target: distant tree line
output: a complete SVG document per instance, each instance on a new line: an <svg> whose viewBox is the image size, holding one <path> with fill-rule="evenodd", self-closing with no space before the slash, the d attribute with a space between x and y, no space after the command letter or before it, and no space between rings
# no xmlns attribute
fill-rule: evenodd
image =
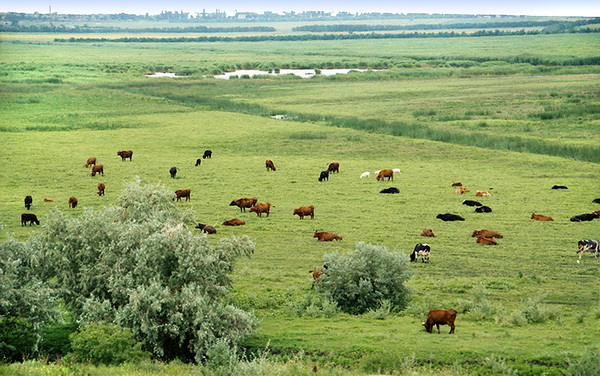
<svg viewBox="0 0 600 376"><path fill-rule="evenodd" d="M149 32L166 33L223 33L246 32L273 32L277 30L272 27L262 26L240 27L212 27L198 26L179 28L172 28L166 27L158 28L126 28L98 26L89 26L85 25L68 27L62 24L58 25L49 24L51 25L0 25L0 32L25 32L30 33L41 32L64 33L121 33L125 32L130 33L145 33Z"/></svg>

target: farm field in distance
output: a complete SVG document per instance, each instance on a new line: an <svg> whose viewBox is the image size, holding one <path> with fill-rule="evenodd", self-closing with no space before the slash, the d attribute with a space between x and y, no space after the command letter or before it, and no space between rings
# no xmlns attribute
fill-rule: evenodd
<svg viewBox="0 0 600 376"><path fill-rule="evenodd" d="M138 177L148 183L161 183L170 190L191 189L191 201L178 203L182 210L191 210L197 222L213 224L219 232L209 240L247 234L257 243L254 256L237 261L230 300L259 317L258 331L243 343L250 354L268 350L270 359L283 362L298 358L322 366L322 372L340 367L359 374L390 373L412 369L422 373L487 374L500 363L521 375L560 375L571 363L598 349L600 298L597 288L600 260L587 254L577 264L577 240L600 237L598 221L571 223L569 217L600 209L592 200L600 197L600 97L598 64L569 64L569 60L597 58L600 41L595 34L563 34L474 38L228 43L55 43L53 39L64 35L0 34L0 88L2 116L0 122L0 238L24 240L41 230L52 209L74 216L113 204L125 185ZM400 315L376 311L357 316L319 309L309 270L322 264L325 253L349 253L359 241L383 246L408 255L418 242L431 244L431 263L411 265L411 303ZM223 80L212 79L212 73L239 68L324 68L328 66L369 67L379 71L310 79L287 77ZM426 333L421 325L430 309L453 308L459 311L455 335ZM228 205L230 200L253 196L276 205L267 219ZM26 194L34 196L32 211L41 219L41 226L21 226L19 219ZM471 232L485 228L504 234L497 247L476 244ZM493 209L493 213L477 213L460 202L474 198L475 190L489 190L491 197L476 198ZM312 237L314 230L331 231L344 236L342 241L322 244ZM83 164L92 155L105 167L105 176L92 177ZM401 168L393 182L375 182L373 170ZM298 220L291 210L309 204L315 205L315 219ZM330 162L340 162L340 173L321 183L316 180ZM146 78L143 74L155 71L186 73L184 78ZM435 215L448 212L464 216L465 222L441 222ZM246 220L246 226L228 228L220 224L231 217ZM450 185L459 180L472 191L459 196ZM554 223L530 220L531 212L552 216ZM134 150L133 161L120 161L117 150ZM501 139L525 140L519 153ZM213 150L213 157L193 166L205 149ZM377 192L393 185L401 194L384 195ZM80 199L76 210L66 207L70 195ZM98 197L95 185L106 182L106 196ZM278 171L265 171L265 159L273 159ZM423 228L432 228L436 238L418 236ZM523 322L534 309L543 319ZM180 168L175 180L168 177L171 166ZM287 120L270 119L270 115L289 114ZM550 190L554 184L569 186L569 190ZM365 170L372 173L369 179L358 178ZM531 63L536 57L546 63Z"/></svg>

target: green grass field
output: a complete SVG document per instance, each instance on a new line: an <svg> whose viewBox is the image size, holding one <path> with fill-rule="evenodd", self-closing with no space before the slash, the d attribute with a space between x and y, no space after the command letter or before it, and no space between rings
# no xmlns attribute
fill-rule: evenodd
<svg viewBox="0 0 600 376"><path fill-rule="evenodd" d="M261 321L257 334L245 342L255 352L269 347L274 360L289 359L299 353L319 365L340 365L363 373L391 372L413 357L416 365L465 373L490 374L484 360L494 355L522 374L560 374L568 362L598 348L600 312L597 284L600 261L587 255L577 264L577 240L599 237L598 222L572 223L569 217L599 209L591 200L600 197L599 164L541 154L508 151L390 135L380 129L353 129L322 121L281 121L241 112L250 107L332 117L411 122L442 130L473 131L496 137L523 136L563 145L578 145L596 150L599 129L597 109L573 114L567 110L598 106L598 74L480 76L464 77L382 77L376 81L359 75L336 79L296 80L291 79L218 81L194 75L181 81L145 79L139 75L150 66L171 65L174 71L197 64L209 66L259 60L263 51L270 51L264 59L304 64L335 60L383 59L383 53L399 57L410 51L427 57L455 55L488 56L526 53L528 42L537 45L536 53L552 59L570 54L588 58L599 41L585 35L554 35L520 39L516 50L507 50L514 38L448 40L439 53L440 40L401 41L391 51L387 42L349 41L328 49L325 42L218 45L91 45L2 43L2 105L0 165L0 237L23 239L42 230L49 211L56 209L74 216L112 204L125 184L137 176L151 183L161 182L169 189L192 189L191 201L179 203L182 210L192 210L198 222L216 225L217 238L245 234L256 240L257 253L237 265L231 299L243 308L254 311ZM357 242L374 243L408 255L416 243L427 242L432 246L431 264L413 264L412 301L404 314L354 316L318 311L307 303L314 295L308 270L322 263L325 253L352 251ZM453 307L460 311L455 335L426 334L420 325L429 309ZM252 196L275 205L268 219L228 206L230 200ZM27 193L34 197L32 211L41 219L42 227L21 227L19 219ZM476 244L470 233L487 227L505 235L495 247ZM391 183L359 178L361 172L397 167L403 171ZM480 214L461 204L463 199L474 199L474 190L488 190L492 195L481 199L494 213ZM524 324L515 318L532 306L551 313L548 320ZM344 236L341 242L319 243L312 236L314 230L332 231ZM341 171L322 184L316 181L320 171L333 161L341 163ZM547 121L531 116L547 107L563 109L568 115ZM92 155L105 167L105 176L92 177L83 164ZM315 205L316 219L300 221L291 210L309 204ZM434 217L446 211L464 216L465 222L442 222ZM231 229L219 224L234 217L245 220L247 225ZM450 185L459 180L472 191L459 196ZM133 161L122 162L116 151L133 149ZM554 222L531 221L532 212L553 216ZM205 149L213 149L213 158L193 167ZM400 195L382 195L377 192L392 185L400 189ZM122 73L105 71L104 64L131 67ZM76 196L81 204L75 209L66 208L69 196ZM106 197L96 196L96 184L106 182ZM437 238L420 238L422 228L432 228ZM273 159L278 171L266 172L264 159ZM559 45L580 40L569 54ZM176 179L168 178L171 165L180 169ZM227 103L220 111L207 97ZM566 185L569 190L550 190L553 184ZM353 48L364 56L351 57Z"/></svg>

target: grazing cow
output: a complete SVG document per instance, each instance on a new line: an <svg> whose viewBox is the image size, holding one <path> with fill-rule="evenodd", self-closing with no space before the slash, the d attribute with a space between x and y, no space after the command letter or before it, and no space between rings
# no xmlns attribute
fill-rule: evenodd
<svg viewBox="0 0 600 376"><path fill-rule="evenodd" d="M475 212L480 213L487 213L492 212L492 209L490 207L486 206L482 206L475 209Z"/></svg>
<svg viewBox="0 0 600 376"><path fill-rule="evenodd" d="M502 237L504 236L497 232L485 229L481 229L483 230L475 230L472 235L472 237L476 237L495 238L504 238Z"/></svg>
<svg viewBox="0 0 600 376"><path fill-rule="evenodd" d="M236 226L245 225L245 221L238 219L233 219L225 221L222 224L226 226Z"/></svg>
<svg viewBox="0 0 600 376"><path fill-rule="evenodd" d="M401 170L399 168L396 168L392 169L394 173L401 173Z"/></svg>
<svg viewBox="0 0 600 376"><path fill-rule="evenodd" d="M266 213L266 216L269 217L270 209L272 205L268 202L263 202L265 203L260 203L255 205L250 208L250 212L254 212L257 213L257 216L262 217L262 213Z"/></svg>
<svg viewBox="0 0 600 376"><path fill-rule="evenodd" d="M455 322L457 311L453 309L447 310L433 310L429 311L428 316L426 322L422 324L425 328L428 333L432 333L432 330L435 324L438 330L439 335L440 331L439 325L449 325L451 328L449 334L453 334L455 330Z"/></svg>
<svg viewBox="0 0 600 376"><path fill-rule="evenodd" d="M384 189L379 192L380 193L387 194L391 194L400 193L399 189L394 187L390 187L385 189Z"/></svg>
<svg viewBox="0 0 600 376"><path fill-rule="evenodd" d="M339 173L339 166L340 164L336 162L335 162L328 164L328 169L326 170L332 173Z"/></svg>
<svg viewBox="0 0 600 376"><path fill-rule="evenodd" d="M293 210L293 215L297 215L299 216L301 220L305 217L303 216L310 216L312 220L313 218L314 220L314 206L312 205L308 205L310 206L306 206L298 208Z"/></svg>
<svg viewBox="0 0 600 376"><path fill-rule="evenodd" d="M497 240L496 242L495 238L477 237L476 242L477 243L485 245L498 245Z"/></svg>
<svg viewBox="0 0 600 376"><path fill-rule="evenodd" d="M95 176L98 173L104 175L103 170L103 165L99 164L92 166L91 176Z"/></svg>
<svg viewBox="0 0 600 376"><path fill-rule="evenodd" d="M482 206L482 204L480 202L471 200L465 200L461 203L464 205L471 206Z"/></svg>
<svg viewBox="0 0 600 376"><path fill-rule="evenodd" d="M22 226L25 226L28 221L31 227L34 223L38 225L40 224L39 220L38 220L36 215L31 213L25 213L21 214L21 220Z"/></svg>
<svg viewBox="0 0 600 376"><path fill-rule="evenodd" d="M205 150L203 154L202 159L210 158L209 159L212 157L212 150Z"/></svg>
<svg viewBox="0 0 600 376"><path fill-rule="evenodd" d="M194 227L202 230L202 232L209 234L215 234L217 233L216 229L212 226L204 224L198 223L198 225Z"/></svg>
<svg viewBox="0 0 600 376"><path fill-rule="evenodd" d="M422 243L418 243L415 247L413 251L410 255L410 259L412 263L417 261L420 256L421 258L423 263L427 263L429 262L430 252L430 247L428 244Z"/></svg>
<svg viewBox="0 0 600 376"><path fill-rule="evenodd" d="M438 219L440 219L444 221L462 221L466 220L462 217L458 215L447 213L443 214L439 214L435 217Z"/></svg>
<svg viewBox="0 0 600 376"><path fill-rule="evenodd" d="M387 177L388 181L391 179L393 182L394 171L391 169L384 169L379 171L377 176L376 179L378 181L383 181L383 179Z"/></svg>
<svg viewBox="0 0 600 376"><path fill-rule="evenodd" d="M475 196L480 197L486 196L489 197L492 195L490 194L486 191L476 191Z"/></svg>
<svg viewBox="0 0 600 376"><path fill-rule="evenodd" d="M97 160L96 159L95 157L91 157L89 158L88 158L84 166L87 168L91 165L96 165Z"/></svg>
<svg viewBox="0 0 600 376"><path fill-rule="evenodd" d="M319 176L318 181L321 182L325 180L328 180L329 176L329 171L322 171Z"/></svg>
<svg viewBox="0 0 600 376"><path fill-rule="evenodd" d="M191 198L190 197L191 190L189 189L185 189L181 190L176 190L175 193L177 202L181 200L181 198L185 198L185 201L190 201Z"/></svg>
<svg viewBox="0 0 600 376"><path fill-rule="evenodd" d="M595 198L597 199L593 199L592 202L593 203L595 203L600 204L600 198Z"/></svg>
<svg viewBox="0 0 600 376"><path fill-rule="evenodd" d="M70 197L68 201L68 205L69 207L75 209L78 204L78 199L75 197Z"/></svg>
<svg viewBox="0 0 600 376"><path fill-rule="evenodd" d="M567 189L569 188L565 186L555 185L550 188L552 189Z"/></svg>
<svg viewBox="0 0 600 376"><path fill-rule="evenodd" d="M126 151L120 151L116 154L122 158L122 161L125 161L128 157L132 162L132 157L133 151L129 150L124 150Z"/></svg>
<svg viewBox="0 0 600 376"><path fill-rule="evenodd" d="M196 161L195 166L200 166L201 164L201 160L199 157Z"/></svg>
<svg viewBox="0 0 600 376"><path fill-rule="evenodd" d="M178 170L177 167L171 167L169 171L170 173L171 178L175 178L176 175Z"/></svg>
<svg viewBox="0 0 600 376"><path fill-rule="evenodd" d="M371 173L367 171L368 172L363 172L360 176L361 180L362 178L366 178L370 177L370 175Z"/></svg>
<svg viewBox="0 0 600 376"><path fill-rule="evenodd" d="M433 229L423 229L420 235L426 237L435 237L435 235L432 230Z"/></svg>
<svg viewBox="0 0 600 376"><path fill-rule="evenodd" d="M315 231L313 237L318 239L318 241L332 241L336 240L337 241L342 240L342 237L334 233L328 232L323 232Z"/></svg>
<svg viewBox="0 0 600 376"><path fill-rule="evenodd" d="M276 166L275 168L274 164L272 160L267 160L266 159L265 164L267 171L272 170L272 171L276 171Z"/></svg>
<svg viewBox="0 0 600 376"><path fill-rule="evenodd" d="M539 215L539 214L532 213L531 218L532 219L540 221L553 221L555 220L551 217L543 215Z"/></svg>
<svg viewBox="0 0 600 376"><path fill-rule="evenodd" d="M586 214L577 215L570 218L571 223L572 222L576 222L591 221L600 217L598 214L594 213L584 213Z"/></svg>
<svg viewBox="0 0 600 376"><path fill-rule="evenodd" d="M103 182L97 184L99 185L97 186L98 190L97 194L100 196L103 196L105 193L105 183L101 183Z"/></svg>
<svg viewBox="0 0 600 376"><path fill-rule="evenodd" d="M587 240L580 240L578 243L578 249L577 254L579 255L579 259L577 262L579 263L581 259L584 252L588 252L593 253L594 257L600 257L600 249L599 242L596 240L589 239Z"/></svg>
<svg viewBox="0 0 600 376"><path fill-rule="evenodd" d="M462 185L462 183L460 182L456 182L452 184L451 187L461 187Z"/></svg>
<svg viewBox="0 0 600 376"><path fill-rule="evenodd" d="M30 210L33 200L31 195L27 195L24 199L24 205L27 210Z"/></svg>
<svg viewBox="0 0 600 376"><path fill-rule="evenodd" d="M45 198L42 200L45 202L54 202L54 200Z"/></svg>
<svg viewBox="0 0 600 376"><path fill-rule="evenodd" d="M237 200L232 201L229 205L230 206L238 206L240 209L240 213L243 209L244 213L246 210L246 208L250 208L255 205L256 205L257 201L257 198L253 197L249 198L241 198Z"/></svg>
<svg viewBox="0 0 600 376"><path fill-rule="evenodd" d="M455 191L455 193L459 194L463 194L471 191L466 187L464 187L460 186L462 187L457 187Z"/></svg>

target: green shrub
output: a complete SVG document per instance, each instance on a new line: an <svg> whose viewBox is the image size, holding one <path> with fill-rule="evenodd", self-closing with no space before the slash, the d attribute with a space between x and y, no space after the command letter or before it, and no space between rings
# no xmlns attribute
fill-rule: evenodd
<svg viewBox="0 0 600 376"><path fill-rule="evenodd" d="M585 352L581 359L569 363L569 367L566 373L567 375L578 376L600 375L600 348L593 351L589 351Z"/></svg>
<svg viewBox="0 0 600 376"><path fill-rule="evenodd" d="M350 254L344 255L333 253L325 255L324 263L328 266L327 273L322 276L316 287L317 291L321 293L328 299L337 303L341 310L353 314L361 314L380 306L384 300L388 300L391 306L390 311L396 312L405 308L409 299L409 290L404 284L410 277L408 266L408 258L405 254L391 252L385 247L368 244L361 242L356 245L356 250Z"/></svg>
<svg viewBox="0 0 600 376"><path fill-rule="evenodd" d="M522 307L518 312L525 318L528 323L541 323L550 320L560 320L561 316L560 311L547 306L540 302L542 298L530 298L524 303Z"/></svg>
<svg viewBox="0 0 600 376"><path fill-rule="evenodd" d="M462 299L458 301L459 311L471 314L473 319L479 321L493 319L498 313L502 311L502 307L491 302L488 298L489 295L484 284L480 284L474 286L471 292L471 299Z"/></svg>

